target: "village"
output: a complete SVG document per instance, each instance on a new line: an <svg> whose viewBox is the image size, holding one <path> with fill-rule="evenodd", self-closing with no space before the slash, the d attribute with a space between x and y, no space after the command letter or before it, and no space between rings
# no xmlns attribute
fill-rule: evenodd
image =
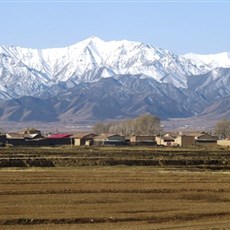
<svg viewBox="0 0 230 230"><path fill-rule="evenodd" d="M44 134L39 130L32 128L27 128L27 129L16 132L4 133L0 135L0 143L2 147L6 146L10 147L19 146L60 146L64 145L75 146L147 146L170 147L186 147L209 146L215 146L217 145L229 147L230 145L230 140L227 139L223 140L219 140L218 137L213 135L206 132L174 132L162 133L151 135L136 135L126 136L118 134L99 134L82 132L70 133L57 133Z"/></svg>

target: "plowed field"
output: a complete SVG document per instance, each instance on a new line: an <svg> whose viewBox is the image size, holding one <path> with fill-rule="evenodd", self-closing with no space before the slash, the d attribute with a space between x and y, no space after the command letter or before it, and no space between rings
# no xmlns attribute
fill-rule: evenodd
<svg viewBox="0 0 230 230"><path fill-rule="evenodd" d="M149 229L230 229L230 173L226 171L218 171L190 169L144 166L119 166L92 166L40 168L1 168L0 173L0 229L100 229Z"/></svg>

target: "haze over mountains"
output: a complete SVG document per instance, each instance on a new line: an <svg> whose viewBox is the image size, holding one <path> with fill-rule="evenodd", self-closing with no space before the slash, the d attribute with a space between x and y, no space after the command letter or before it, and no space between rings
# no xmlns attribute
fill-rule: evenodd
<svg viewBox="0 0 230 230"><path fill-rule="evenodd" d="M123 40L106 42L96 37L92 37L68 47L61 48L37 50L10 46L0 46L0 121L37 121L48 122L52 121L69 122L90 122L107 119L119 119L137 116L144 113L150 113L158 116L162 119L202 116L213 118L230 117L230 61L230 53L223 53L212 55L200 55L194 54L178 55L166 50L142 43Z"/></svg>

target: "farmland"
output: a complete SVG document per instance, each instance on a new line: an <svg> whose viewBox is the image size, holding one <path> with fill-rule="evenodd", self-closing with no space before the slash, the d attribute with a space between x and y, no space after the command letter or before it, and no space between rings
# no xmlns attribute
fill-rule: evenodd
<svg viewBox="0 0 230 230"><path fill-rule="evenodd" d="M210 150L204 149L192 150L137 148L130 149L122 148L87 148L77 149L73 148L25 149L2 149L0 156L0 195L1 199L0 214L0 229L215 229L227 229L230 224L230 191L229 162L230 155L227 150Z"/></svg>

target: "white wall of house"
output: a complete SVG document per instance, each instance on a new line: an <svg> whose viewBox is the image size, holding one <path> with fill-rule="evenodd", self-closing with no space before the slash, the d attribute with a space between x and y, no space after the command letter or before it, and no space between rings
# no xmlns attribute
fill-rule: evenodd
<svg viewBox="0 0 230 230"><path fill-rule="evenodd" d="M223 146L230 147L230 140L218 140L217 143L218 145Z"/></svg>

